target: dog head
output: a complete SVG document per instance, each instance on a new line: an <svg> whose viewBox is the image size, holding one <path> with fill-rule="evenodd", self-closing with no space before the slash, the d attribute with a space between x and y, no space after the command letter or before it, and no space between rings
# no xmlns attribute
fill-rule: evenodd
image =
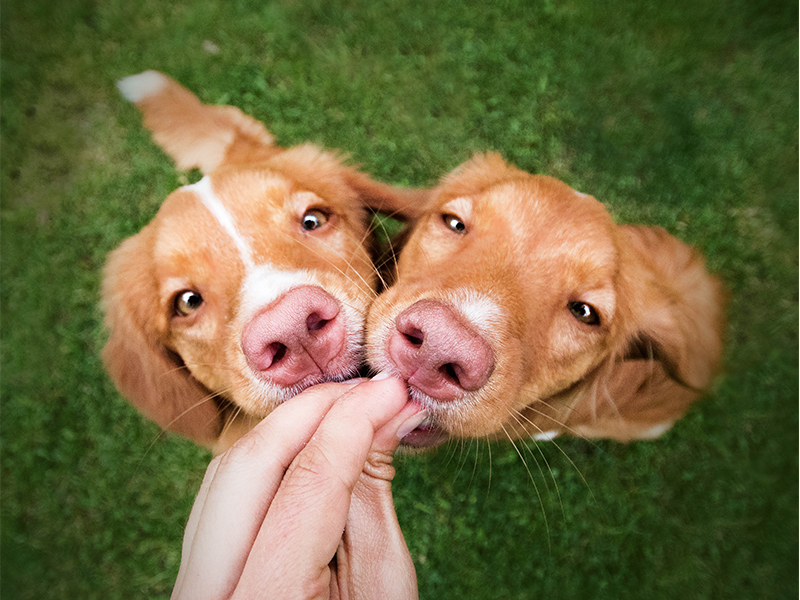
<svg viewBox="0 0 800 600"><path fill-rule="evenodd" d="M429 409L430 419L404 440L408 445L431 446L451 437L516 437L532 435L547 439L563 432L625 440L653 436L667 429L703 391L717 369L721 353L722 303L720 284L706 273L702 259L687 246L658 229L616 226L601 203L550 177L530 175L506 164L497 154L477 156L443 179L423 211L415 207L414 223L398 259L396 281L371 307L368 322L368 359L374 367L396 373L408 381L412 397Z"/></svg>
<svg viewBox="0 0 800 600"><path fill-rule="evenodd" d="M284 149L275 146L265 127L234 108L205 105L174 81L159 73L147 72L121 81L121 91L138 105L155 140L183 168L199 167L206 175L200 182L180 188L168 197L151 223L110 254L106 267L102 293L109 338L103 354L106 366L121 393L149 419L205 445L221 449L282 401L317 382L350 378L362 363L362 331L367 308L373 297L376 277L369 253L369 214L364 205L393 201L394 189L374 182L333 155L310 145Z"/></svg>

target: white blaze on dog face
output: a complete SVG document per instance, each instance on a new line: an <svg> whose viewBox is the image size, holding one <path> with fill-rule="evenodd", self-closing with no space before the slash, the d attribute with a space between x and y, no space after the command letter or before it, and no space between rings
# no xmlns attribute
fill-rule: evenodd
<svg viewBox="0 0 800 600"><path fill-rule="evenodd" d="M366 236L366 226L359 217L361 209L346 202L337 204L303 188L278 172L264 170L223 169L196 184L179 189L168 198L151 227L158 229L153 255L160 284L161 326L168 346L202 384L226 397L253 416L264 416L276 405L311 384L328 379L342 379L353 374L360 362L363 323L375 280L369 258L361 242ZM346 345L339 358L328 365L329 372L289 387L273 384L254 374L244 357L241 345L241 330L253 317L288 291L300 286L317 286L327 291L339 303L346 330Z"/></svg>
<svg viewBox="0 0 800 600"><path fill-rule="evenodd" d="M235 223L231 214L214 192L210 177L206 176L200 181L192 185L186 186L183 190L193 192L197 195L204 206L209 210L226 233L238 251L241 262L248 271L254 269L252 251L249 243L243 239Z"/></svg>
<svg viewBox="0 0 800 600"><path fill-rule="evenodd" d="M485 386L441 402L412 387L412 392L433 414L436 425L452 436L479 437L490 435L518 437L520 431L538 432L518 411L568 388L607 357L619 307L615 288L618 263L613 223L600 203L590 197L576 195L570 187L551 178L531 176L505 166L499 174L471 172L468 167L445 179L436 196L436 204L418 221L399 257L397 282L376 300L370 310L368 329L368 359L375 367L401 371L392 362L387 346L394 331L397 316L420 300L433 299L452 307L492 348L495 366Z"/></svg>

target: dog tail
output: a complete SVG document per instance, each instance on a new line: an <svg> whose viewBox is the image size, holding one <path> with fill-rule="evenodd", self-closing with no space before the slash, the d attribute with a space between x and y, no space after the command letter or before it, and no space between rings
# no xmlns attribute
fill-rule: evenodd
<svg viewBox="0 0 800 600"><path fill-rule="evenodd" d="M143 114L144 125L151 131L154 141L175 161L177 168L185 170L196 168L208 174L223 163L252 156L254 152L266 157L281 150L274 145L274 138L261 123L243 113L236 107L203 104L194 94L169 77L156 71L149 70L123 79L116 84L124 97L135 104Z"/></svg>

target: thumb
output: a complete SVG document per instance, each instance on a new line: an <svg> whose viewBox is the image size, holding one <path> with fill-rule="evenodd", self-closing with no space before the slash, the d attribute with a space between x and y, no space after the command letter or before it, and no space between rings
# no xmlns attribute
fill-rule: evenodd
<svg viewBox="0 0 800 600"><path fill-rule="evenodd" d="M397 415L375 433L361 479L364 479L364 475L377 480L382 480L386 482L391 482L394 476L394 469L392 465L392 455L400 443L402 438L422 423L429 413L417 402L409 401Z"/></svg>
<svg viewBox="0 0 800 600"><path fill-rule="evenodd" d="M394 418L376 433L364 469L353 491L344 535L337 554L337 578L340 588L349 590L350 598L356 599L364 597L403 600L416 599L418 595L415 569L396 516L391 490L391 484L395 471L392 465L392 454L403 436L420 424L427 414L419 404L409 402Z"/></svg>

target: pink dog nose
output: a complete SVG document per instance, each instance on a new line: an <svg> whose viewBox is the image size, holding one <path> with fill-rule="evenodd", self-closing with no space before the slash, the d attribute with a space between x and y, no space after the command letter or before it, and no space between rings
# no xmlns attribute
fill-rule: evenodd
<svg viewBox="0 0 800 600"><path fill-rule="evenodd" d="M329 362L340 354L344 346L346 329L339 315L340 309L338 302L321 288L314 286L299 286L288 291L252 319L245 327L242 335L241 346L248 363L253 370L260 373L278 385L287 386L294 385L310 375L324 374Z"/></svg>
<svg viewBox="0 0 800 600"><path fill-rule="evenodd" d="M426 299L418 301L398 315L395 321L396 329L391 335L388 346L389 355L409 383L424 393L439 400L452 400L461 396L464 392L477 390L487 382L494 368L493 352L487 342L479 335L466 326L452 309L441 302Z"/></svg>

